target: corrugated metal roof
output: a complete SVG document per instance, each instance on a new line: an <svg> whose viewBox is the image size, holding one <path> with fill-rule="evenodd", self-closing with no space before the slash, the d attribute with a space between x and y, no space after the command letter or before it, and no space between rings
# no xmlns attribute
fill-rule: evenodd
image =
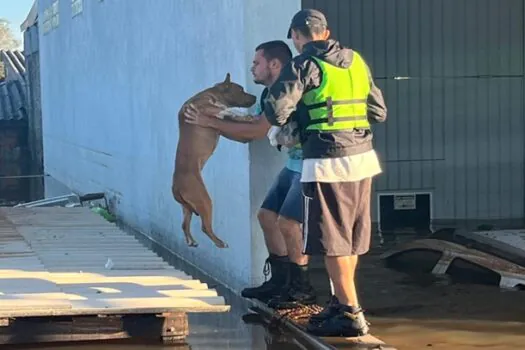
<svg viewBox="0 0 525 350"><path fill-rule="evenodd" d="M4 63L6 74L6 80L25 79L26 68L25 65L25 58L21 51L15 50L0 50L0 61Z"/></svg>
<svg viewBox="0 0 525 350"><path fill-rule="evenodd" d="M25 92L21 80L12 80L0 83L0 120L23 120L27 119L27 107Z"/></svg>

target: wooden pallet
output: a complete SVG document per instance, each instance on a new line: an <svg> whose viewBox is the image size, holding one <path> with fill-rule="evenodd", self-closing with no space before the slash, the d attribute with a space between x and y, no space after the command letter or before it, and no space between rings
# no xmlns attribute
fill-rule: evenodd
<svg viewBox="0 0 525 350"><path fill-rule="evenodd" d="M182 340L188 333L187 312L227 312L230 308L216 291L181 271L175 269L133 237L86 208L49 207L45 208L0 208L0 325L0 344L26 342L107 339L142 337L153 332L155 337L161 337L170 342ZM15 333L25 329L26 337L17 337ZM27 328L35 329L31 337L27 336Z"/></svg>

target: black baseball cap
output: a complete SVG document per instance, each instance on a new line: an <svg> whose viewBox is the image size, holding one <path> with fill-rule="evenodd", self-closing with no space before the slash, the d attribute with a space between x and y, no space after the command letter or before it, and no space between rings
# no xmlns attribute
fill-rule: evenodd
<svg viewBox="0 0 525 350"><path fill-rule="evenodd" d="M325 15L321 12L317 10L313 9L303 9L295 14L292 20L288 31L287 38L290 39L291 37L291 30L299 27L312 26L321 26L328 27L328 24Z"/></svg>

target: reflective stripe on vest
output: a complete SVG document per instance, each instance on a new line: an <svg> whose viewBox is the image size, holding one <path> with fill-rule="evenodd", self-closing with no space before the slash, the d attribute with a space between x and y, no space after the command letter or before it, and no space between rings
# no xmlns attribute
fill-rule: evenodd
<svg viewBox="0 0 525 350"><path fill-rule="evenodd" d="M367 99L370 89L370 83L366 64L358 53L354 51L353 54L352 64L347 68L341 68L330 64L320 59L313 57L319 65L322 71L322 81L319 87L308 92L303 97L303 101L308 108L309 120L306 130L333 131L360 128L370 128L367 116Z"/></svg>

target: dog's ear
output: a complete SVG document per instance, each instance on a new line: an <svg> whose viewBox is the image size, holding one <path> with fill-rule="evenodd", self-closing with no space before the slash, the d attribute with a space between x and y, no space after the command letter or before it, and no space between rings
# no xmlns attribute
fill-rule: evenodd
<svg viewBox="0 0 525 350"><path fill-rule="evenodd" d="M224 83L229 83L231 82L230 73L228 72L224 81Z"/></svg>

